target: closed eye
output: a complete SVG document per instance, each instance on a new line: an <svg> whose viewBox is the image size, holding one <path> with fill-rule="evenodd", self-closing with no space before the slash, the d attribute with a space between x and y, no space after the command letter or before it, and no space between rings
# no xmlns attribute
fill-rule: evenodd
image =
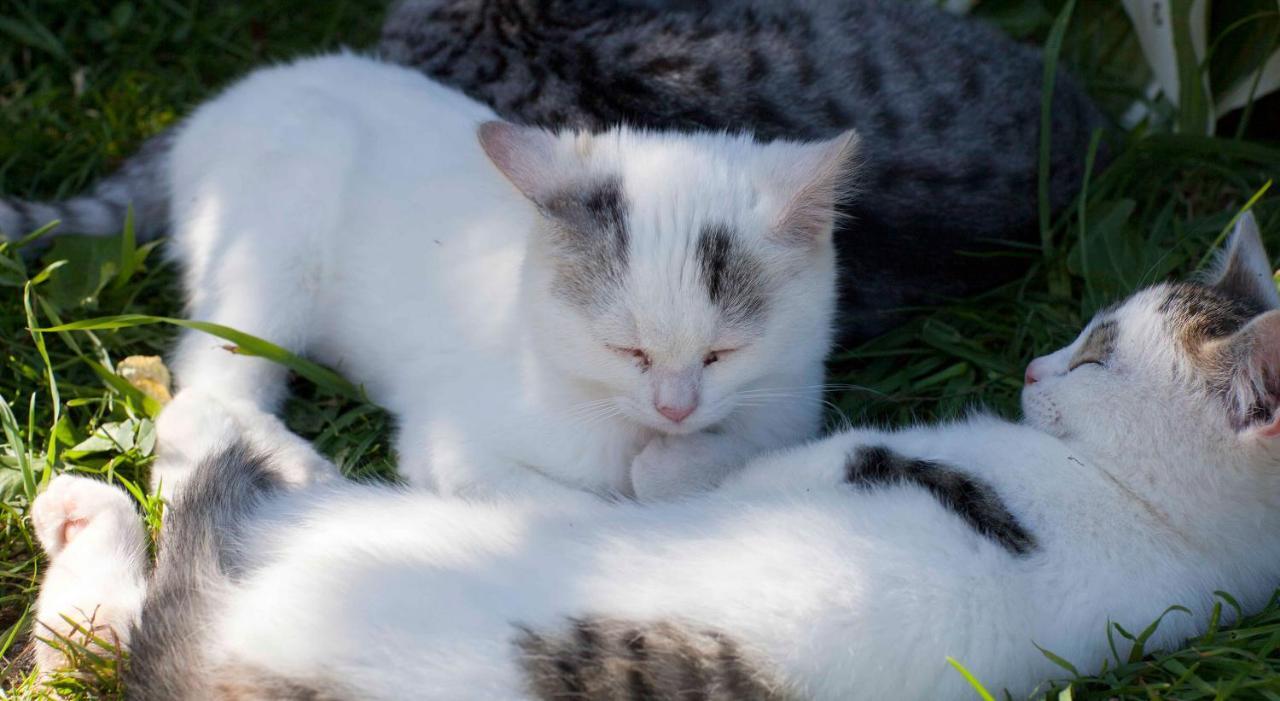
<svg viewBox="0 0 1280 701"><path fill-rule="evenodd" d="M1073 371L1083 366L1090 365L1096 365L1101 367L1105 367L1103 360L1094 358L1083 358L1074 360L1070 366L1068 372Z"/></svg>
<svg viewBox="0 0 1280 701"><path fill-rule="evenodd" d="M621 347L607 344L606 348L619 355L630 359L637 363L642 371L648 370L651 365L651 359L647 352L640 348Z"/></svg>
<svg viewBox="0 0 1280 701"><path fill-rule="evenodd" d="M723 359L728 355L740 349L736 348L727 348L708 352L704 357L704 366L707 366L717 362Z"/></svg>
<svg viewBox="0 0 1280 701"><path fill-rule="evenodd" d="M1076 353L1069 366L1068 372L1086 365L1095 365L1106 368L1106 362L1111 356L1115 348L1118 332L1118 324L1113 320L1105 320L1095 326Z"/></svg>

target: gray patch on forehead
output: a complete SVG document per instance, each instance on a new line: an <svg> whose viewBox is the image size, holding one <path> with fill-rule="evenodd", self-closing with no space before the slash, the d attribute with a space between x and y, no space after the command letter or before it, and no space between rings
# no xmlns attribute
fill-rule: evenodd
<svg viewBox="0 0 1280 701"><path fill-rule="evenodd" d="M565 189L545 199L540 208L552 223L552 242L558 258L552 292L570 304L585 309L596 309L607 304L617 290L624 284L629 264L629 233L627 222L629 207L619 178L614 177L584 186Z"/></svg>
<svg viewBox="0 0 1280 701"><path fill-rule="evenodd" d="M1073 368L1083 363L1107 361L1114 352L1116 347L1118 336L1118 323L1112 319L1108 319L1094 326L1081 346L1073 356L1070 364Z"/></svg>
<svg viewBox="0 0 1280 701"><path fill-rule="evenodd" d="M1205 341L1226 337L1239 330L1253 318L1265 312L1265 308L1255 301L1240 297L1229 296L1211 287L1188 283L1171 284L1167 295L1159 307L1169 328L1181 340L1188 351L1195 355Z"/></svg>
<svg viewBox="0 0 1280 701"><path fill-rule="evenodd" d="M733 231L724 224L710 224L701 229L697 246L697 257L702 281L713 304L717 306L730 324L741 326L754 325L761 320L766 310L765 281L761 264L736 241Z"/></svg>
<svg viewBox="0 0 1280 701"><path fill-rule="evenodd" d="M669 621L641 622L590 617L571 620L566 627L550 631L520 627L515 639L519 662L524 672L527 690L532 698L545 700L582 699L699 699L709 701L737 701L743 699L780 700L786 697L759 666L747 659L737 642L721 632Z"/></svg>
<svg viewBox="0 0 1280 701"><path fill-rule="evenodd" d="M1185 283L1172 286L1160 307L1169 328L1178 337L1198 374L1198 380L1226 407L1228 423L1236 430L1242 430L1261 421L1270 419L1274 410L1268 398L1280 395L1280 377L1262 377L1262 387L1258 387L1248 378L1247 363L1248 343L1208 344L1208 342L1229 337L1243 329L1251 320L1267 311L1263 303L1250 297L1230 294L1216 287Z"/></svg>

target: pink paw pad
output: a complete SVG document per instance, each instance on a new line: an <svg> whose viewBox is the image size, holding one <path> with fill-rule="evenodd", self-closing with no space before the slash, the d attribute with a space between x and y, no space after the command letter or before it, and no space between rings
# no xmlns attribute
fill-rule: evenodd
<svg viewBox="0 0 1280 701"><path fill-rule="evenodd" d="M47 554L55 557L70 543L102 516L115 514L126 518L115 520L119 523L126 523L128 519L136 519L131 498L121 490L98 480L62 474L50 482L47 488L31 505L30 516L36 535Z"/></svg>

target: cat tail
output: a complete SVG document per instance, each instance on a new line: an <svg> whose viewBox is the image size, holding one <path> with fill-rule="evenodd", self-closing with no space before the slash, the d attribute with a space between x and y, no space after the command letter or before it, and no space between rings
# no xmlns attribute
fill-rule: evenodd
<svg viewBox="0 0 1280 701"><path fill-rule="evenodd" d="M106 236L121 233L129 207L133 208L136 238L139 242L156 238L167 229L169 221L168 167L170 154L179 129L171 128L147 140L136 154L127 159L121 168L97 182L88 192L64 200L49 202L27 201L0 196L0 241L17 240L55 220L60 222L53 234L72 233Z"/></svg>
<svg viewBox="0 0 1280 701"><path fill-rule="evenodd" d="M209 661L213 641L206 638L217 615L218 603L244 563L240 535L257 507L284 488L264 456L239 443L203 461L179 494L166 519L155 570L137 625L131 635L130 659L124 676L130 700L164 701L213 698L218 685Z"/></svg>

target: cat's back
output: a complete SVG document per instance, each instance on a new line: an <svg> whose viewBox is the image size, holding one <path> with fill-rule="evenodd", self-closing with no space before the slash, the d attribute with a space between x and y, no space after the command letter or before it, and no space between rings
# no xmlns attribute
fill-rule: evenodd
<svg viewBox="0 0 1280 701"><path fill-rule="evenodd" d="M257 70L197 110L180 129L170 163L171 201L175 225L170 252L183 266L189 295L196 303L213 289L271 287L262 281L290 278L290 294L301 295L316 312L308 328L308 352L349 372L374 389L396 382L385 369L405 365L397 359L458 350L476 337L498 334L503 310L513 298L530 210L484 155L476 136L477 125L494 117L490 109L414 71L344 52Z"/></svg>
<svg viewBox="0 0 1280 701"><path fill-rule="evenodd" d="M345 53L304 59L255 71L197 109L181 127L171 165L171 180L179 186L222 164L264 164L283 158L313 158L353 164L357 155L377 156L381 150L405 152L430 147L438 160L473 151L475 125L492 117L492 111L457 92L406 69L361 56ZM255 178L254 170L239 173L246 181Z"/></svg>

